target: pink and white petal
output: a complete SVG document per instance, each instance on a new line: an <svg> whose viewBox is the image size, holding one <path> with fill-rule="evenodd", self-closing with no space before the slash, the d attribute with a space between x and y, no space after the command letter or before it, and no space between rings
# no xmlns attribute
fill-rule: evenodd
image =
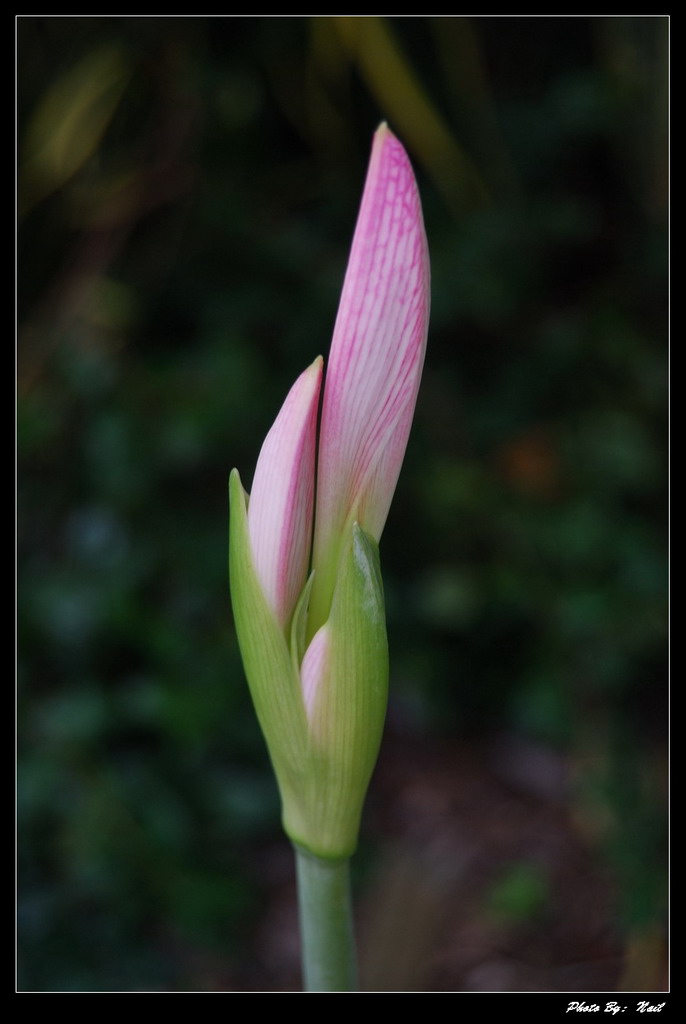
<svg viewBox="0 0 686 1024"><path fill-rule="evenodd" d="M314 493L316 429L323 361L320 357L302 373L293 386L263 444L257 463L248 508L248 526L255 568L266 598L281 625L287 627L307 577L311 546Z"/></svg>
<svg viewBox="0 0 686 1024"><path fill-rule="evenodd" d="M415 409L418 386L402 405L397 422L388 432L386 437L380 443L378 460L370 469L365 481L357 493L350 516L351 520L363 524L365 531L376 539L380 538L384 528L397 483L400 470L404 457Z"/></svg>
<svg viewBox="0 0 686 1024"><path fill-rule="evenodd" d="M376 133L334 332L324 392L320 438L314 550L315 581L313 598L316 617L324 614L323 590L331 590L344 525L354 518L378 540L384 525L405 452L424 361L430 301L428 252L419 196L409 159L401 145L384 123Z"/></svg>
<svg viewBox="0 0 686 1024"><path fill-rule="evenodd" d="M303 699L308 720L311 727L313 723L317 698L321 684L327 679L330 644L330 630L326 624L320 628L311 641L304 655L300 670Z"/></svg>

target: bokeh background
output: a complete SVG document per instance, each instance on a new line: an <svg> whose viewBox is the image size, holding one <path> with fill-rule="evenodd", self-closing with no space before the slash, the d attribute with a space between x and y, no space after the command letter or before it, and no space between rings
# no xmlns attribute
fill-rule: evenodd
<svg viewBox="0 0 686 1024"><path fill-rule="evenodd" d="M373 131L384 118L405 143L417 170L432 258L433 308L426 369L407 458L382 544L392 668L388 727L365 813L354 878L364 984L371 990L658 990L666 986L666 640L667 18L242 18L20 17L17 22L19 145L18 537L19 555L19 988L26 990L293 990L300 984L292 859L279 825L278 797L245 684L231 619L226 570L228 473L237 465L248 486L261 442L294 378L329 342Z"/></svg>

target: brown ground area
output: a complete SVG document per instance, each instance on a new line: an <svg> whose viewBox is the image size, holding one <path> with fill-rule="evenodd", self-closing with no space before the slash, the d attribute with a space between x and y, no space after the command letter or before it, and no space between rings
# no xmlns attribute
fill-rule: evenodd
<svg viewBox="0 0 686 1024"><path fill-rule="evenodd" d="M663 935L621 936L617 925L617 894L603 855L586 840L569 796L569 766L555 752L510 738L460 748L387 735L367 803L362 831L376 850L370 863L362 842L354 890L363 991L407 991L576 992L652 991L667 988ZM236 991L300 991L299 953L293 859L286 841L264 850L254 868L267 882L268 901L242 962L227 977L207 979L206 985Z"/></svg>

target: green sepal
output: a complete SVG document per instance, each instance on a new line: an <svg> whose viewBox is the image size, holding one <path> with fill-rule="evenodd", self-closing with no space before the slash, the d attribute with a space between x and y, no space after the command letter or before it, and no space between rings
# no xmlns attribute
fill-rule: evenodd
<svg viewBox="0 0 686 1024"><path fill-rule="evenodd" d="M283 804L299 800L303 790L304 754L308 743L308 727L301 695L299 676L296 671L284 633L265 598L253 564L247 519L246 494L242 486L238 471L233 469L229 484L230 502L229 563L230 586L235 626L245 671L258 719L267 744L281 793Z"/></svg>
<svg viewBox="0 0 686 1024"><path fill-rule="evenodd" d="M323 628L327 635L326 662L310 714L309 726L308 819L317 826L308 834L292 830L286 816L286 829L297 844L320 856L333 858L350 856L356 848L362 807L380 745L387 705L388 685L388 652L383 591L378 548L375 540L354 523L351 542L340 565L329 618Z"/></svg>

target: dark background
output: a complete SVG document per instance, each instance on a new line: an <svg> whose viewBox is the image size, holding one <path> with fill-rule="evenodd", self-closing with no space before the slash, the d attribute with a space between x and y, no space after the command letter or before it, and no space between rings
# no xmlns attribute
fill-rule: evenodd
<svg viewBox="0 0 686 1024"><path fill-rule="evenodd" d="M248 487L261 442L294 378L328 346L374 128L385 118L407 147L417 172L432 260L433 304L426 367L409 450L382 544L391 655L391 696L386 736L366 807L354 874L364 985L376 990L658 990L665 986L666 623L667 19L663 18L18 18L19 201L18 370L19 718L19 988L26 990L288 990L300 986L291 850L280 831L278 797L247 691L231 620L226 569L228 473L236 465Z"/></svg>

